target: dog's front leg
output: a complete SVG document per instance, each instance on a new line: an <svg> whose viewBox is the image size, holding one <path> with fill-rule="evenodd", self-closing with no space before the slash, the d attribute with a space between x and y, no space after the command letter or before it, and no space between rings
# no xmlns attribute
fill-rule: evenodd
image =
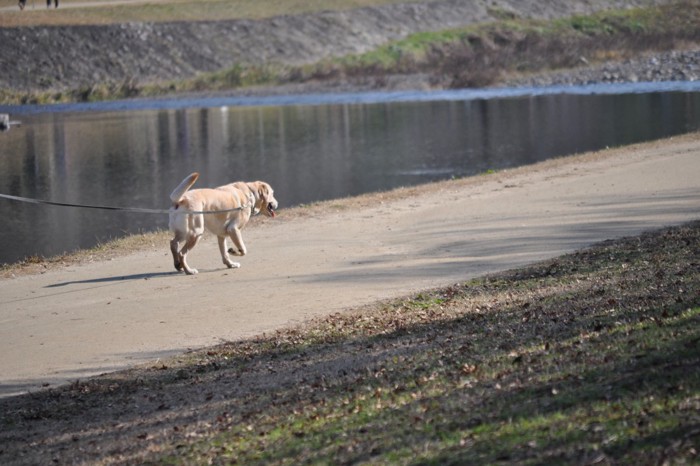
<svg viewBox="0 0 700 466"><path fill-rule="evenodd" d="M217 236L219 248L222 258L224 264L229 268L239 268L241 263L234 262L229 258L226 246L226 237L222 236Z"/></svg>
<svg viewBox="0 0 700 466"><path fill-rule="evenodd" d="M235 247L230 248L229 251L230 253L242 256L246 255L247 251L246 247L243 241L241 232L239 228L235 227L231 227L228 231L231 239Z"/></svg>

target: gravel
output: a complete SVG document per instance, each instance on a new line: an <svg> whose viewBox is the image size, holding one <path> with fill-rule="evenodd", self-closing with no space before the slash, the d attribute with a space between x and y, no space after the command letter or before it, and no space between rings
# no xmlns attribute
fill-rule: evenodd
<svg viewBox="0 0 700 466"><path fill-rule="evenodd" d="M509 79L505 80L500 86L531 86L535 87L557 85L581 85L605 83L650 82L675 81L695 81L700 79L700 48L695 50L675 51L656 53L642 57L617 61L611 61L598 65L587 66L585 58L581 58L581 67L563 71L557 71Z"/></svg>

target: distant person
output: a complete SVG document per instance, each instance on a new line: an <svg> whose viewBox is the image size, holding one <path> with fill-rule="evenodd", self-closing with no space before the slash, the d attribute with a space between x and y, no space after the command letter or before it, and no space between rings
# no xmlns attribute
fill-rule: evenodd
<svg viewBox="0 0 700 466"><path fill-rule="evenodd" d="M55 8L58 8L59 4L59 0L54 0L55 6ZM47 0L47 8L50 8L52 0Z"/></svg>
<svg viewBox="0 0 700 466"><path fill-rule="evenodd" d="M22 10L23 10L26 5L26 0L19 0L18 4L21 11Z"/></svg>

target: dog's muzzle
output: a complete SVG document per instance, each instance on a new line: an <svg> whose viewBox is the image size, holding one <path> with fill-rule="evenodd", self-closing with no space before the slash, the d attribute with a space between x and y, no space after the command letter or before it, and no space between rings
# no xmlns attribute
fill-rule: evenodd
<svg viewBox="0 0 700 466"><path fill-rule="evenodd" d="M267 208L267 210L269 214L271 217L275 217L276 213L275 212L275 207L272 203L268 203Z"/></svg>

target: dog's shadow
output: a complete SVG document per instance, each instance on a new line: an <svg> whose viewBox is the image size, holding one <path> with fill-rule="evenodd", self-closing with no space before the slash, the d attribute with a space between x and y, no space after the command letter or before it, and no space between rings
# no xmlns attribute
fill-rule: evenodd
<svg viewBox="0 0 700 466"><path fill-rule="evenodd" d="M78 284L104 284L138 280L148 280L152 278L174 276L181 275L181 272L174 271L172 272L165 272L145 273L98 278L82 280L69 281L57 283L50 285L48 285L44 288L55 288Z"/></svg>

